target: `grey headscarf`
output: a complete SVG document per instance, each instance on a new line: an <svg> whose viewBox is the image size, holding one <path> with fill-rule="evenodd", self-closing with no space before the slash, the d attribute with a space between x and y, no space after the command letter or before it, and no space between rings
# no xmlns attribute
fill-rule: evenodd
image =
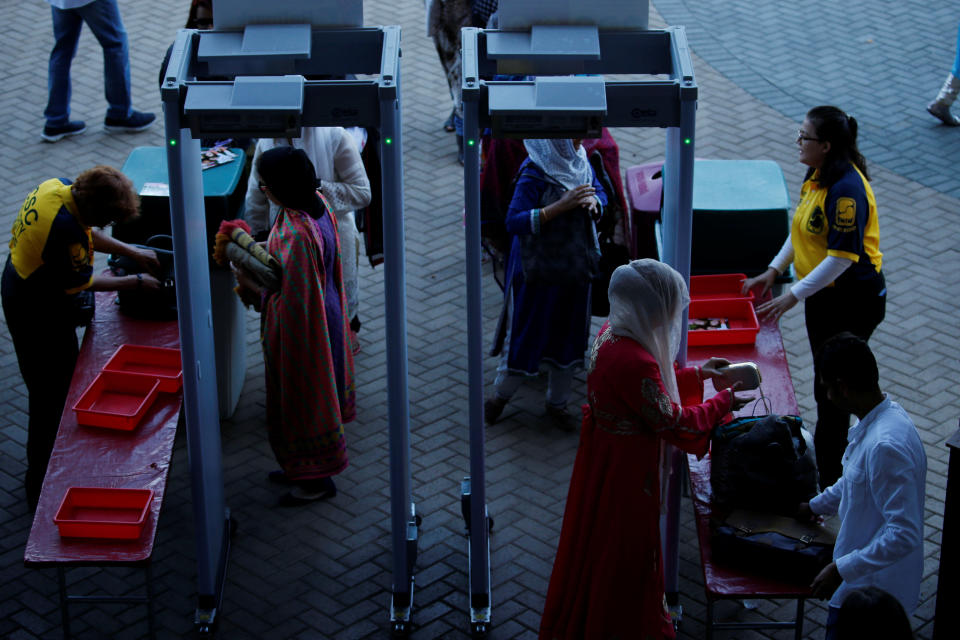
<svg viewBox="0 0 960 640"><path fill-rule="evenodd" d="M573 142L568 139L528 139L523 142L531 161L546 174L561 184L568 191L580 185L592 183L593 175L583 144L578 150L574 149Z"/></svg>
<svg viewBox="0 0 960 640"><path fill-rule="evenodd" d="M619 267L613 272L608 291L610 304L609 325L613 334L632 338L657 360L664 385L673 401L679 404L680 400L673 364L678 354L682 332L683 311L689 303L687 286L681 274L668 265L653 259L640 259Z"/></svg>

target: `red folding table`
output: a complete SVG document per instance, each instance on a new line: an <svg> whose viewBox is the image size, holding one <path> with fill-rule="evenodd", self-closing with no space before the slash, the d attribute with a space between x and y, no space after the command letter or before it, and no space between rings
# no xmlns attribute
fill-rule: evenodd
<svg viewBox="0 0 960 640"><path fill-rule="evenodd" d="M120 314L115 292L98 292L96 296L96 312L94 320L86 330L37 508L25 550L24 561L27 567L55 567L58 571L62 621L65 639L70 637L68 603L73 602L142 602L147 604L150 636L154 637L150 563L182 401L182 393L161 393L133 431L128 432L78 425L72 407L118 347L125 344L180 348L177 320L160 322L131 319ZM138 540L62 539L53 519L69 487L99 487L153 489L154 495L143 531ZM80 566L144 566L146 573L146 596L69 595L66 590L65 569Z"/></svg>
<svg viewBox="0 0 960 640"><path fill-rule="evenodd" d="M709 454L700 461L693 455L687 455L692 501L693 501L707 603L706 638L710 640L715 630L771 629L794 628L796 640L802 638L804 604L811 593L808 585L791 583L744 573L733 567L715 564L712 555L710 522L712 513ZM761 371L762 387L770 412L782 414L798 414L799 412L780 331L775 321L761 320L755 344L746 345L698 346L688 348L688 365L699 365L712 356L723 357L732 362L753 361ZM718 599L797 599L796 617L794 621L714 622L714 604ZM751 415L755 406L750 403L739 415ZM706 384L705 397L713 396L712 384ZM758 407L757 413L767 413L766 408ZM748 393L759 395L759 390Z"/></svg>

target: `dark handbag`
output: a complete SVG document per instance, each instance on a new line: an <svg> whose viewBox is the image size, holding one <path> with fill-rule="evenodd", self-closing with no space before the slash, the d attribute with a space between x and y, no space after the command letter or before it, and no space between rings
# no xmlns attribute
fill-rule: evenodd
<svg viewBox="0 0 960 640"><path fill-rule="evenodd" d="M808 501L818 493L817 470L812 438L802 424L800 416L766 415L768 416L739 418L717 427L711 437L711 482L714 506L724 510L740 508L769 513L793 514L799 503Z"/></svg>
<svg viewBox="0 0 960 640"><path fill-rule="evenodd" d="M542 226L539 234L519 235L522 267L526 282L537 285L560 286L583 286L599 275L600 251L594 222L586 208L579 208L563 213ZM541 198L540 206L545 206L559 199L564 191L563 187L547 177L548 186Z"/></svg>
<svg viewBox="0 0 960 640"><path fill-rule="evenodd" d="M71 297L70 313L74 327L87 326L93 321L95 313L95 299L94 292L89 290L82 290Z"/></svg>
<svg viewBox="0 0 960 640"><path fill-rule="evenodd" d="M151 237L142 245L133 246L154 250L161 265L161 272L158 276L162 286L158 290L136 289L118 291L118 300L121 312L131 317L150 320L169 320L177 318L177 310L172 243L172 237L168 235L156 235ZM137 262L126 256L112 255L108 260L108 266L114 275L121 276L143 273L143 270ZM161 248L167 244L170 248Z"/></svg>
<svg viewBox="0 0 960 640"><path fill-rule="evenodd" d="M823 524L802 522L790 517L740 510L735 510L725 518L714 518L711 522L712 534L711 538L712 556L717 563L748 570L755 573L786 581L807 584L832 560L836 534L832 527L833 521Z"/></svg>
<svg viewBox="0 0 960 640"><path fill-rule="evenodd" d="M598 266L598 274L592 283L591 315L601 317L609 316L609 299L607 294L612 273L616 268L630 261L629 248L615 241L615 233L622 220L624 212L621 206L615 186L604 166L602 154L595 150L590 156L590 161L599 182L607 195L608 205L604 208L603 215L597 224L598 242L601 255Z"/></svg>

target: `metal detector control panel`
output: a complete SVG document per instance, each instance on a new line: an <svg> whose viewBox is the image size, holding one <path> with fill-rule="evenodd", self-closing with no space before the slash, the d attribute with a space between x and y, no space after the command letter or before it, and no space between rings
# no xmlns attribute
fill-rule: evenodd
<svg viewBox="0 0 960 640"><path fill-rule="evenodd" d="M238 76L233 82L209 83L193 86L186 96L183 111L192 132L202 132L208 136L276 135L282 131L284 136L299 137L304 100L304 77L298 76Z"/></svg>
<svg viewBox="0 0 960 640"><path fill-rule="evenodd" d="M488 107L494 137L537 138L595 138L601 136L603 117L606 113L606 97L605 84L602 77L557 77L541 76L527 82L488 83Z"/></svg>

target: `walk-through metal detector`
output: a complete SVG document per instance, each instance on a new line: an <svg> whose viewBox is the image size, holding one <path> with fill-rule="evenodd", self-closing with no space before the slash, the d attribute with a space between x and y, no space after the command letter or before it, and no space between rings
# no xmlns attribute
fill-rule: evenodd
<svg viewBox="0 0 960 640"><path fill-rule="evenodd" d="M199 137L299 137L302 126L358 126L379 128L383 192L384 252L393 570L393 587L390 614L392 632L402 636L409 632L419 517L411 500L404 256L400 79L400 27L394 26L371 28L322 28L309 24L248 24L221 28L223 13L216 13L216 28L210 31L180 30L176 39L162 85L182 357L184 366L184 398L196 529L198 574L197 630L202 634L213 633L221 600L228 556L231 521L224 497L212 325L207 242L201 176ZM306 79L353 77L353 74L375 76L375 80ZM262 3L238 2L246 8L264 10Z"/></svg>
<svg viewBox="0 0 960 640"><path fill-rule="evenodd" d="M664 169L663 258L689 280L695 115L698 93L684 28L617 30L590 25L534 25L528 29L513 31L468 28L462 29L466 236L470 457L470 476L464 482L463 497L468 540L471 633L476 637L486 637L491 621L491 607L488 516L485 493L485 448L483 410L483 373L481 284L481 244L479 174L481 128L490 127L493 137L532 138L599 138L602 127L658 127L667 129L666 158ZM679 456L674 456L674 470L665 535L665 569L668 597L676 601L678 576ZM605 80L604 73L655 77L625 80ZM496 74L523 74L526 80L491 80ZM680 350L681 364L685 361L686 335Z"/></svg>

